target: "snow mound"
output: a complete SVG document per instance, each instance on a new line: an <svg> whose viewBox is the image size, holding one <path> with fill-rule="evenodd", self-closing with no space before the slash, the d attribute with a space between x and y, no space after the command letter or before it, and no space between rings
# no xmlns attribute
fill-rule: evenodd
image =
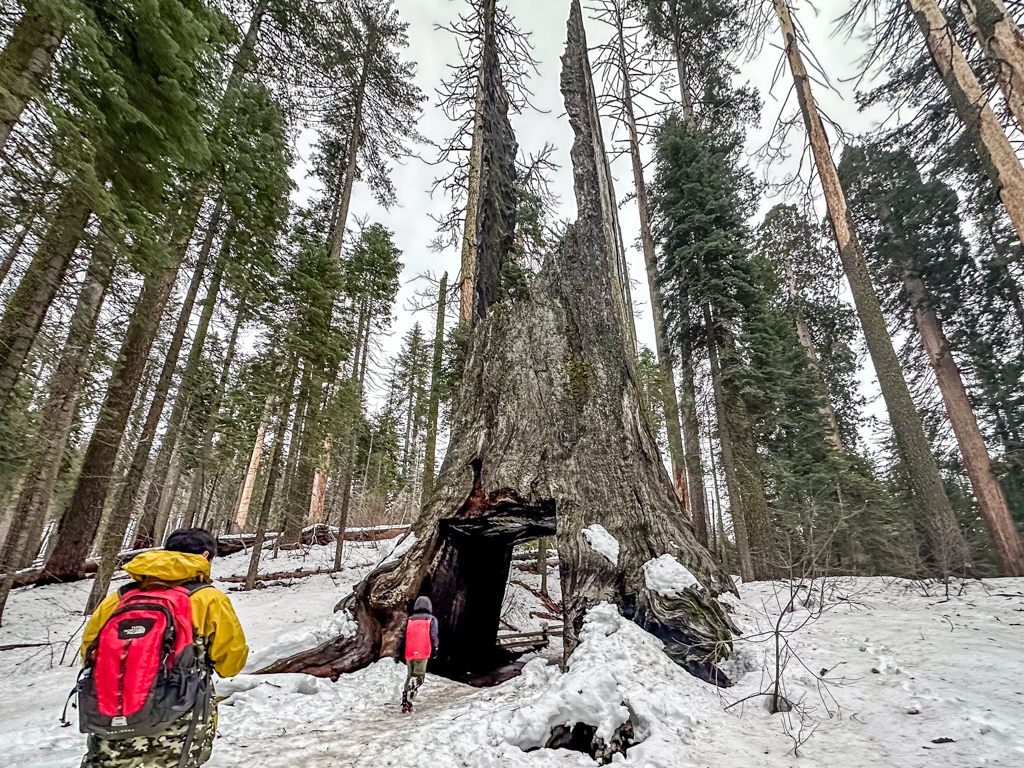
<svg viewBox="0 0 1024 768"><path fill-rule="evenodd" d="M647 588L666 597L672 597L677 596L684 590L691 587L699 587L700 584L696 577L671 554L664 554L657 558L648 561L642 567Z"/></svg>
<svg viewBox="0 0 1024 768"><path fill-rule="evenodd" d="M312 626L305 626L294 631L281 634L271 642L250 655L245 669L252 671L259 669L272 662L315 647L336 637L354 635L357 629L357 625L346 611L341 611Z"/></svg>
<svg viewBox="0 0 1024 768"><path fill-rule="evenodd" d="M613 565L617 565L620 546L618 540L613 536L601 525L596 523L582 529L582 533L590 546L594 551L608 559Z"/></svg>
<svg viewBox="0 0 1024 768"><path fill-rule="evenodd" d="M680 741L692 743L694 729L698 722L695 713L717 705L713 689L686 673L666 656L661 642L619 614L614 605L600 604L588 613L580 637L580 643L569 660L569 668L562 676L536 659L524 668L524 703L512 712L502 735L505 741L527 752L542 748L556 727L585 723L597 728L597 736L607 742L624 723L632 719L636 743L629 749L628 762L651 767L679 765L676 752Z"/></svg>

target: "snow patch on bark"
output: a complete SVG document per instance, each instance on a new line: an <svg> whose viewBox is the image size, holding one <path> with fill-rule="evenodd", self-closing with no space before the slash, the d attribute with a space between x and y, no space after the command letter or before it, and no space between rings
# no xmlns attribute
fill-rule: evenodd
<svg viewBox="0 0 1024 768"><path fill-rule="evenodd" d="M691 587L699 587L700 583L696 577L672 555L664 554L657 558L648 561L642 567L647 588L664 596L669 597L677 596L684 590Z"/></svg>
<svg viewBox="0 0 1024 768"><path fill-rule="evenodd" d="M278 636L274 641L251 654L245 668L251 670L259 669L274 661L317 646L326 641L341 636L353 636L358 626L348 613L343 611L332 615L325 620L312 626L305 626L292 632L286 632Z"/></svg>
<svg viewBox="0 0 1024 768"><path fill-rule="evenodd" d="M407 553L417 542L417 535L410 530L406 535L396 541L393 545L378 562L375 568L398 559Z"/></svg>
<svg viewBox="0 0 1024 768"><path fill-rule="evenodd" d="M590 546L593 550L607 559L614 565L618 565L618 557L620 549L620 545L617 539L613 536L601 525L596 523L582 529L582 533Z"/></svg>

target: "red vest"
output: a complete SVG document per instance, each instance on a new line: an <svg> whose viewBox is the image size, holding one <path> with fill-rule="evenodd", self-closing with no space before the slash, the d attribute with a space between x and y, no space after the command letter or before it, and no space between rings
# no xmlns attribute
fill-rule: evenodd
<svg viewBox="0 0 1024 768"><path fill-rule="evenodd" d="M428 616L423 618L412 618L407 621L405 648L405 660L422 659L428 659L432 651L430 636L431 623L432 619Z"/></svg>

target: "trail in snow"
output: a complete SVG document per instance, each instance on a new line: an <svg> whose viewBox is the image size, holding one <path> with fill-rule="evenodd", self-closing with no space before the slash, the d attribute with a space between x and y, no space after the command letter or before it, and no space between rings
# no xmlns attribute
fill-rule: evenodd
<svg viewBox="0 0 1024 768"><path fill-rule="evenodd" d="M790 594L782 585L745 585L733 611L745 634L728 666L738 685L721 692L694 679L670 662L656 641L607 607L594 610L588 620L582 642L566 673L538 658L526 665L523 675L495 688L475 689L430 675L416 698L416 712L404 716L399 709L405 668L386 660L332 682L301 675L259 676L248 674L221 683L220 734L210 768L276 768L453 766L539 768L595 765L586 755L559 750L524 751L541 744L552 725L580 720L611 730L633 713L641 743L631 749L625 764L655 768L787 768L798 765L856 768L889 764L903 768L1020 768L1024 759L1024 579L969 583L963 595L924 594L917 584L863 578L842 582L829 611L788 638L797 653L786 673L786 694L810 713L804 730L815 730L795 758L781 716L767 714L762 697L725 708L763 689L772 642L763 632L776 621ZM75 728L60 729L56 719L76 675L73 641L61 665L63 646L79 629L90 582L18 590L12 595L0 644L53 641L54 646L0 652L0 764L6 768L75 768L81 759L84 739ZM248 593L230 592L253 647L251 668L346 628L345 620L330 609L386 550L368 542L350 548L348 567L340 574L311 576ZM331 547L314 547L309 553L291 552L264 563L265 572L320 568L334 557ZM509 614L523 629L541 624L528 590L516 585ZM215 561L215 578L244 572L248 559L242 554ZM802 599L782 621L792 628L806 623L816 603ZM520 571L514 579L535 588L540 576ZM548 578L554 588L559 583L554 568ZM822 688L822 669L832 684Z"/></svg>

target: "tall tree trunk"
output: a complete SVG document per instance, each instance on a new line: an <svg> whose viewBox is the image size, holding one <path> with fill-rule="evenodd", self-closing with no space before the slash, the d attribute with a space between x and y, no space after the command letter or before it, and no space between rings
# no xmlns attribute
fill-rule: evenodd
<svg viewBox="0 0 1024 768"><path fill-rule="evenodd" d="M1005 99L1020 128L1024 129L1024 38L1013 18L1008 12L1002 0L959 0L959 6L967 22L978 41L985 57L989 62Z"/></svg>
<svg viewBox="0 0 1024 768"><path fill-rule="evenodd" d="M785 276L787 293L799 342L809 367L815 376L818 388L822 398L819 409L827 440L836 452L842 453L844 448L836 415L828 396L827 386L822 375L818 353L804 314L799 308L800 299L796 283L796 277L789 253L782 253L781 257Z"/></svg>
<svg viewBox="0 0 1024 768"><path fill-rule="evenodd" d="M731 559L728 555L727 538L724 523L716 462L712 437L709 431L707 439L712 482L712 492L709 503L712 512L712 516L717 525L717 534L716 539L718 548L716 552L718 558L727 572L732 573L729 569Z"/></svg>
<svg viewBox="0 0 1024 768"><path fill-rule="evenodd" d="M7 410L12 393L35 338L63 280L76 249L83 236L91 209L82 195L72 186L65 189L51 220L21 281L6 303L0 323L0 413Z"/></svg>
<svg viewBox="0 0 1024 768"><path fill-rule="evenodd" d="M428 407L426 430L424 463L422 479L421 503L425 504L431 493L434 481L438 423L445 326L445 317L447 305L447 287L448 275L446 271L441 278L438 295L439 299L436 317L431 372L431 378Z"/></svg>
<svg viewBox="0 0 1024 768"><path fill-rule="evenodd" d="M245 529L248 519L248 515L255 483L265 444L265 437L272 411L272 398L268 397L259 425L243 482L234 518L234 526L236 531L241 532Z"/></svg>
<svg viewBox="0 0 1024 768"><path fill-rule="evenodd" d="M476 264L478 241L483 143L482 117L484 97L482 83L478 82L474 108L475 112L473 135L469 161L467 199L460 262L460 305L459 318L461 324L471 323L474 313L474 301L476 277Z"/></svg>
<svg viewBox="0 0 1024 768"><path fill-rule="evenodd" d="M772 0L781 25L785 48L816 167L820 178L840 256L894 433L899 454L910 481L918 526L925 538L935 572L945 575L961 570L969 563L969 552L958 526L918 412L913 402L889 333L836 169L826 133L812 92L809 78L800 53L796 33L786 0Z"/></svg>
<svg viewBox="0 0 1024 768"><path fill-rule="evenodd" d="M281 411L273 440L274 444L267 481L257 522L256 537L254 541L245 583L245 590L253 590L258 572L259 564L273 502L274 494L281 468L284 451L285 435L287 431L291 407L292 391L295 381L297 367L293 365L290 373L288 386L282 393Z"/></svg>
<svg viewBox="0 0 1024 768"><path fill-rule="evenodd" d="M361 413L370 336L373 320L373 316L368 316L366 322L366 332L361 354L361 361L356 379L356 411L350 421L348 439L347 456L341 481L341 492L337 497L339 508L337 517L339 530L336 547L333 569L337 571L341 570L343 560L344 540L350 509L354 464L359 433L359 417Z"/></svg>
<svg viewBox="0 0 1024 768"><path fill-rule="evenodd" d="M0 618L12 583L13 571L26 566L35 555L66 448L101 307L112 277L115 254L115 247L101 236L87 271L70 324L60 360L49 382L49 395L41 413L39 431L34 440L35 449L14 511L12 523L0 554Z"/></svg>
<svg viewBox="0 0 1024 768"><path fill-rule="evenodd" d="M1007 576L1024 576L1024 546L998 480L993 473L987 446L979 427L965 386L939 319L931 305L930 297L923 281L917 273L906 272L903 281L904 289L914 309L915 322L932 368L960 449L963 460L1002 575Z"/></svg>
<svg viewBox="0 0 1024 768"><path fill-rule="evenodd" d="M24 214L18 230L0 263L0 285L4 282L9 274L22 249L29 234L32 230L41 214L45 210L47 195L45 189L37 199ZM52 169L43 186L49 186L56 174L56 170Z"/></svg>
<svg viewBox="0 0 1024 768"><path fill-rule="evenodd" d="M166 352L162 368L139 440L135 448L130 466L122 483L114 505L112 514L115 519L131 519L149 459L152 447L172 383L183 343L190 324L194 304L209 261L210 255L224 206L222 197L216 204L188 286L173 334Z"/></svg>
<svg viewBox="0 0 1024 768"><path fill-rule="evenodd" d="M172 520L173 509L183 472L183 464L181 454L181 445L179 441L175 445L168 474L167 474L163 496L157 499L158 506L152 526L152 543L144 546L151 546L166 539ZM134 548L141 548L136 544Z"/></svg>
<svg viewBox="0 0 1024 768"><path fill-rule="evenodd" d="M752 581L756 578L754 564L745 521L746 512L733 449L733 442L718 350L718 340L714 331L715 327L710 308L705 304L704 313L709 361L723 471L730 502L730 510L739 558L740 574L744 581Z"/></svg>
<svg viewBox="0 0 1024 768"><path fill-rule="evenodd" d="M224 358L215 393L212 399L210 410L205 424L203 440L198 464L194 471L192 487L186 513L185 527L191 527L195 522L204 491L206 473L210 464L214 438L217 434L220 409L230 376L236 352L239 333L246 312L243 300L237 309L225 352Z"/></svg>
<svg viewBox="0 0 1024 768"><path fill-rule="evenodd" d="M50 577L58 581L79 577L99 527L119 451L164 309L171 293L191 234L196 223L191 211L187 211L172 237L168 264L147 275L134 308L83 462L79 479L68 507L58 526L57 543L45 564Z"/></svg>
<svg viewBox="0 0 1024 768"><path fill-rule="evenodd" d="M281 544L295 544L300 540L302 529L307 523L317 464L315 453L323 443L317 434L320 430L317 422L322 411L322 384L318 372L314 372L308 377L303 378L304 389L300 394L300 400L304 405L302 422L297 434L297 449L287 496L284 500L286 507L286 516L280 539Z"/></svg>
<svg viewBox="0 0 1024 768"><path fill-rule="evenodd" d="M358 153L362 140L361 129L362 115L371 57L369 49L364 56L360 77L355 96L352 130L346 149L346 167L331 244L331 255L334 260L340 262L355 177L357 171Z"/></svg>
<svg viewBox="0 0 1024 768"><path fill-rule="evenodd" d="M650 214L634 108L630 66L627 58L624 38L625 30L621 4L618 0L612 5L615 16L617 63L622 84L623 117L628 137L636 201L639 216L642 250L645 264L661 382L661 398L664 410L669 452L675 486L686 512L692 520L698 539L706 545L708 537L706 513L703 507L703 494L690 493L685 460L672 352L667 339L661 290L657 283L657 262L650 220Z"/></svg>
<svg viewBox="0 0 1024 768"><path fill-rule="evenodd" d="M44 1L40 3L33 3L31 9L22 14L0 55L0 154L25 108L39 93L44 80L52 68L53 60L64 34L64 22L60 17L61 9Z"/></svg>
<svg viewBox="0 0 1024 768"><path fill-rule="evenodd" d="M160 511L167 501L169 484L167 479L191 398L196 377L201 363L206 340L221 286L229 239L227 236L222 244L221 252L211 276L193 338L188 358L176 394L160 448L155 459L151 477L136 533L134 547L141 548L153 546L160 531L154 528ZM180 473L181 468L179 462L176 469Z"/></svg>
<svg viewBox="0 0 1024 768"><path fill-rule="evenodd" d="M692 342L684 338L680 345L680 365L679 399L684 455L692 514L695 521L699 518L708 519L704 473L700 443L700 427L696 405L696 392ZM679 0L672 0L669 7L673 38L673 45L683 119L692 124L695 119L694 105L691 93L690 70L687 54L682 47L682 26L679 17ZM715 488L717 494L717 478L713 476Z"/></svg>
<svg viewBox="0 0 1024 768"><path fill-rule="evenodd" d="M555 534L559 553L567 655L575 648L587 611L600 602L613 602L638 625L664 639L667 654L690 671L712 681L723 682L714 665L730 645L731 624L712 595L731 584L681 519L671 480L659 458L656 441L641 413L641 397L615 263L614 198L602 180L606 170L579 2L574 0L562 82L569 118L576 137L572 151L579 218L532 286L530 301L501 301L476 321L447 456L431 498L400 545L402 553L387 560L360 583L344 604L358 623L357 631L270 665L265 671L299 671L329 677L393 654L412 599L421 594L431 596L440 627L440 655L432 667L439 673L462 679L476 671L493 671L501 604L515 542ZM686 591L685 598L666 597L647 586L643 565L670 551L707 589ZM614 560L592 550L582 529L598 522L621 544Z"/></svg>
<svg viewBox="0 0 1024 768"><path fill-rule="evenodd" d="M934 64L949 91L953 106L974 142L988 174L996 188L1019 238L1024 242L1024 168L1003 130L941 9L934 0L906 0L924 36ZM773 0L778 4L784 0Z"/></svg>

